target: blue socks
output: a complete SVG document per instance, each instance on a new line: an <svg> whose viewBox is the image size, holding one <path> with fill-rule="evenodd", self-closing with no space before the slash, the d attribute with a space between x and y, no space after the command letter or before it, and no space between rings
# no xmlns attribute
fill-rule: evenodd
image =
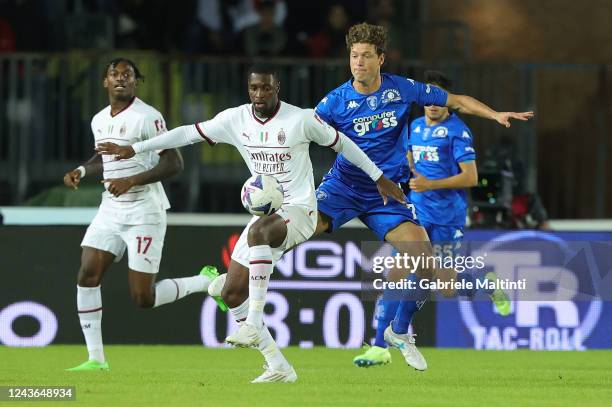
<svg viewBox="0 0 612 407"><path fill-rule="evenodd" d="M422 289L419 285L419 279L415 273L412 272L408 280L415 282L415 289L409 290L408 295L408 299L401 300L396 312L395 317L392 323L392 328L393 332L400 334L408 333L408 328L411 322L415 312L421 309L427 298L429 293L429 289Z"/></svg>
<svg viewBox="0 0 612 407"><path fill-rule="evenodd" d="M400 302L396 300L391 300L383 298L380 298L377 304L376 317L378 324L377 323L376 335L374 345L379 347L386 348L387 344L384 339L384 332L391 322L395 316Z"/></svg>

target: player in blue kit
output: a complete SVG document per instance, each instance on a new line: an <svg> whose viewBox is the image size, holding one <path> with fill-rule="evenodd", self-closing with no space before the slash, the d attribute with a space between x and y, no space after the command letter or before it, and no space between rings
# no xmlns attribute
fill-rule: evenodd
<svg viewBox="0 0 612 407"><path fill-rule="evenodd" d="M425 115L411 122L407 157L413 176L409 182L410 190L410 201L415 205L419 221L426 231L432 243L435 255L451 255L463 238L467 207L467 197L464 188L475 186L478 181L476 162L476 154L472 144L472 133L460 118L446 107L433 106L425 106ZM396 315L399 301L383 297L378 301L376 317L378 323L375 343L364 354L357 356L354 360L357 365L370 366L390 361L391 357L384 339L384 332ZM427 71L425 75L425 83L449 91L452 83L446 76L439 72ZM489 292L498 301L500 314L508 314L510 303L496 296L504 293ZM474 295L475 291L463 290L460 294L469 297ZM402 318L411 320L414 312L408 312ZM464 273L461 278L471 280L472 276Z"/></svg>
<svg viewBox="0 0 612 407"><path fill-rule="evenodd" d="M509 128L511 119L528 120L534 113L497 112L472 97L448 93L440 88L420 83L411 79L380 72L385 59L387 36L385 27L362 23L350 28L346 38L353 78L329 93L316 107L317 114L331 126L347 135L373 160L389 179L399 183L409 179L409 170L406 160L406 149L401 136L405 128L412 102L422 106L434 105L443 107L447 106L458 112L489 118ZM316 233L335 230L348 221L357 217L381 239L390 243L401 253L431 255L432 249L426 232L417 219L416 209L412 203L404 205L391 201L385 205L377 194L375 186L363 172L339 155L331 169L317 190L319 216ZM386 328L384 339L390 344L400 349L408 364L419 370L424 370L428 367L424 358L415 345L414 336L407 333L411 317L423 304L428 294L425 290L416 290L411 298L400 301L393 325ZM409 277L414 279L431 278L435 269L420 268ZM381 360L371 364L381 364L389 361Z"/></svg>

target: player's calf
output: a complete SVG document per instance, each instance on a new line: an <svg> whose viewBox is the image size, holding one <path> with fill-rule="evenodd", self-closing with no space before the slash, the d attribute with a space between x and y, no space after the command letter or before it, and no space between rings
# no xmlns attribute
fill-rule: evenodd
<svg viewBox="0 0 612 407"><path fill-rule="evenodd" d="M245 302L248 297L248 286L241 286L229 284L225 283L221 292L221 296L224 302L231 308L237 307L241 304Z"/></svg>

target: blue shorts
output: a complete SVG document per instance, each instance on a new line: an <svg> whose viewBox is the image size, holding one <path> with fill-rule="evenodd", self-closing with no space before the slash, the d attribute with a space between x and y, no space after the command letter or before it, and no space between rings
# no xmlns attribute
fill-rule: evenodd
<svg viewBox="0 0 612 407"><path fill-rule="evenodd" d="M318 210L332 219L329 232L337 230L340 226L357 217L371 230L377 235L380 240L384 240L387 233L402 223L408 221L420 226L417 219L416 212L412 204L405 206L390 197L386 206L381 197L377 191L356 191L337 177L327 174L318 188L316 193Z"/></svg>
<svg viewBox="0 0 612 407"><path fill-rule="evenodd" d="M442 252L450 250L450 251L454 252L460 248L464 233L464 225L437 225L425 221L421 221L421 225L425 228L434 249L434 254L439 254Z"/></svg>

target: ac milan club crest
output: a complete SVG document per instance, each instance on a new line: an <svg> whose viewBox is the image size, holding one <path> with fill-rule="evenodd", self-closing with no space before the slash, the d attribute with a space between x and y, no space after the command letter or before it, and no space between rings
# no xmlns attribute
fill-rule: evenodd
<svg viewBox="0 0 612 407"><path fill-rule="evenodd" d="M286 140L286 136L283 130L282 128L278 134L278 143L283 146Z"/></svg>
<svg viewBox="0 0 612 407"><path fill-rule="evenodd" d="M120 136L125 136L126 132L126 123L123 123L120 129Z"/></svg>

